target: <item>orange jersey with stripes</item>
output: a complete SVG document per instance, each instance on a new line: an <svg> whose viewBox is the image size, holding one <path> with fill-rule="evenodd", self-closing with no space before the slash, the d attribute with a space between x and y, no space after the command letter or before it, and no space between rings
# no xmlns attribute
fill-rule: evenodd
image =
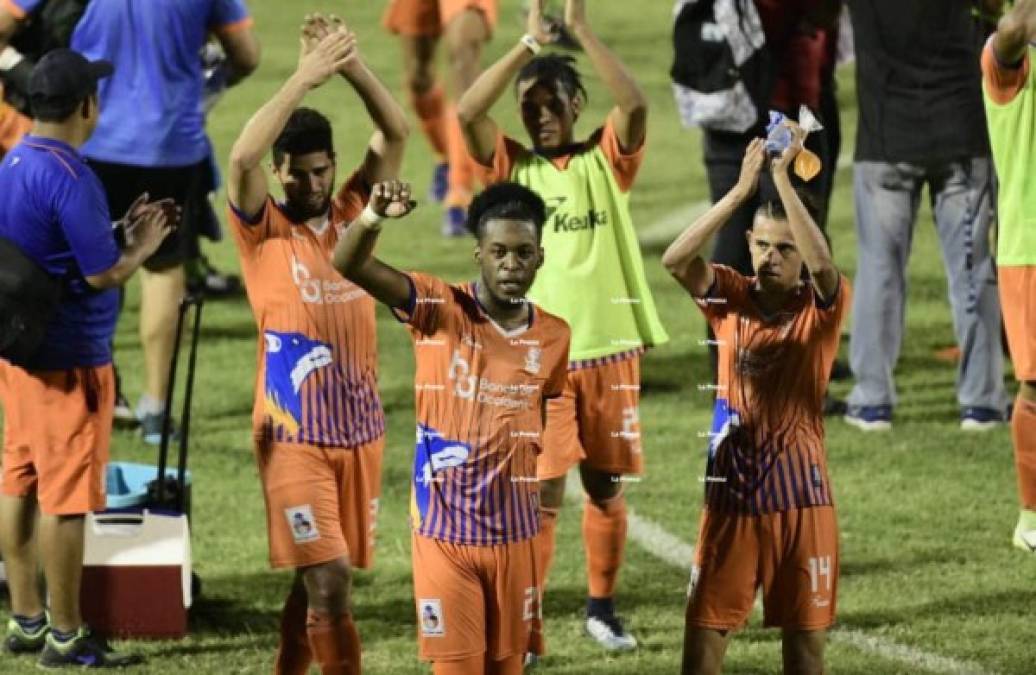
<svg viewBox="0 0 1036 675"><path fill-rule="evenodd" d="M411 502L411 524L420 535L459 544L489 546L528 539L539 531L539 493L536 477L536 457L541 450L545 400L562 394L566 376L570 330L563 320L529 303L527 327L507 332L489 318L476 297L475 284L453 285L425 274L411 274L412 294L407 306L393 310L400 320L409 323L416 359L415 388L417 431Z"/></svg>
<svg viewBox="0 0 1036 675"><path fill-rule="evenodd" d="M851 291L848 280L841 276L836 294L829 303L823 303L807 281L780 311L765 317L754 300L755 279L743 276L729 267L714 264L715 282L706 297L695 299L714 331L718 345L718 379L706 482L706 504L710 509L751 515L833 503L827 472L823 419L823 399L839 344L841 322L850 304Z"/></svg>
<svg viewBox="0 0 1036 675"><path fill-rule="evenodd" d="M354 448L384 435L384 417L377 387L376 329L373 299L362 289L340 276L330 261L342 229L360 213L370 194L358 173L353 175L334 199L328 220L318 230L290 220L283 208L269 196L260 214L250 222L231 206L228 218L242 258L242 270L248 296L259 330L257 377L253 421L256 440Z"/></svg>

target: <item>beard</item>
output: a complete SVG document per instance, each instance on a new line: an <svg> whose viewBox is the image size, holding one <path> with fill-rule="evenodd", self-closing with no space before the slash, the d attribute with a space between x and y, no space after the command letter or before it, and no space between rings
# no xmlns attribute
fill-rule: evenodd
<svg viewBox="0 0 1036 675"><path fill-rule="evenodd" d="M288 208L293 219L298 220L307 220L319 217L327 214L331 203L330 195L326 194L321 196L312 195L301 198L289 200L287 204Z"/></svg>

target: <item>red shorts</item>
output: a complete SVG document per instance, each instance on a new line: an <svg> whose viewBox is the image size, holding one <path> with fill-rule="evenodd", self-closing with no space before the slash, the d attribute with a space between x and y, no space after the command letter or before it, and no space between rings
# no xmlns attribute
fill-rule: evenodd
<svg viewBox="0 0 1036 675"><path fill-rule="evenodd" d="M493 546L477 546L454 544L414 534L412 538L412 558L420 657L424 661L456 661L487 652L487 660L498 661L527 651L532 633L541 631L541 589L535 564L534 539Z"/></svg>
<svg viewBox="0 0 1036 675"><path fill-rule="evenodd" d="M695 577L692 581L686 612L687 625L720 630L732 630L744 624L752 610L757 588L762 587L765 626L804 630L824 630L832 624L835 617L838 574L838 534L834 507L823 506L752 516L707 511L703 512L696 552Z"/></svg>
<svg viewBox="0 0 1036 675"><path fill-rule="evenodd" d="M314 565L346 556L353 567L369 568L373 562L384 441L383 437L355 448L323 448L306 445L276 443L257 447L257 458L267 511L270 562L272 567L300 567Z"/></svg>
<svg viewBox="0 0 1036 675"><path fill-rule="evenodd" d="M563 394L548 401L543 450L537 461L537 476L542 481L564 476L573 466L584 462L590 467L599 471L616 474L640 474L643 469L640 436L639 413L640 357L636 355L620 361L569 371Z"/></svg>
<svg viewBox="0 0 1036 675"><path fill-rule="evenodd" d="M443 28L460 13L468 9L474 9L482 12L490 33L496 27L498 16L498 0L391 0L383 18L383 25L391 32L410 37L423 36L436 36L442 33Z"/></svg>
<svg viewBox="0 0 1036 675"><path fill-rule="evenodd" d="M42 513L49 515L76 515L105 509L105 473L108 460L114 405L114 372L111 365L48 371L28 371L0 359L0 399L5 413L2 490L3 495L21 497L35 493Z"/></svg>
<svg viewBox="0 0 1036 675"><path fill-rule="evenodd" d="M1036 382L1036 266L998 267L998 283L1004 321L1012 361L1016 377L1019 381Z"/></svg>

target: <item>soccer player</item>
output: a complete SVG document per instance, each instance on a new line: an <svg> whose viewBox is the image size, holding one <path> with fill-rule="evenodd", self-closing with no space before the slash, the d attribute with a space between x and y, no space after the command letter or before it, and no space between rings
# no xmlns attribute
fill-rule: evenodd
<svg viewBox="0 0 1036 675"><path fill-rule="evenodd" d="M336 269L390 307L398 319L408 324L414 342L417 433L411 500L412 556L421 659L432 662L435 675L520 674L532 633L540 622L541 585L535 560L534 538L539 529L536 455L541 451L546 399L560 395L564 387L570 332L565 322L524 299L545 257L539 241L546 216L543 200L526 188L509 182L492 186L474 198L468 213L468 227L478 240L473 254L481 275L474 282L452 285L424 273L403 273L372 257L383 216L398 217L410 210L408 185L391 182L377 186L366 210L347 230L333 256Z"/></svg>
<svg viewBox="0 0 1036 675"><path fill-rule="evenodd" d="M577 464L587 496L582 524L589 586L586 629L607 650L635 649L636 641L615 616L613 599L624 551L627 528L623 476L642 473L639 415L640 358L645 349L667 341L643 272L642 259L628 206L629 193L643 158L647 119L647 99L619 59L599 40L586 21L584 0L567 0L563 23L580 44L616 102L605 122L587 141L577 142L573 130L588 97L570 57L535 55L554 38L543 31L542 0L530 5L527 35L479 78L459 102L459 115L472 156L482 165L488 182L511 180L530 187L544 198L549 210L542 243L549 256L529 293L530 299L569 322L573 332L568 379L563 397L550 401L543 455L539 456L537 473L542 481L540 560L545 580L553 555L556 520L563 501L566 472ZM531 149L504 135L488 112L513 81Z"/></svg>
<svg viewBox="0 0 1036 675"><path fill-rule="evenodd" d="M833 264L826 239L788 177L788 167L802 147L803 131L795 124L793 144L772 162L770 170L780 201L763 202L747 235L755 277L747 277L726 266L706 262L703 256L709 242L741 205L753 197L767 157L762 138L753 140L747 148L738 184L668 247L661 262L697 302L719 341L718 387L705 481L705 501L686 616L683 674L719 673L730 633L743 624L751 611L758 585L762 586L765 625L783 628L784 673L822 673L826 630L834 620L838 564L837 526L826 465L822 402L839 342L840 325L850 301L850 285Z"/></svg>
<svg viewBox="0 0 1036 675"><path fill-rule="evenodd" d="M1032 135L1036 114L1032 105L1036 97L1036 81L1032 74L1033 43L1036 39L1036 1L1019 0L1000 22L998 30L989 40L982 55L983 86L990 141L996 170L999 178L997 262L1001 303L1015 375L1021 384L1011 419L1021 511L1013 536L1014 545L1028 552L1036 552L1036 226L1036 185L1033 181L1033 161L1036 157L1036 142Z"/></svg>
<svg viewBox="0 0 1036 675"><path fill-rule="evenodd" d="M175 212L138 195L125 220L134 225L127 232L128 246L119 253L103 188L78 151L98 125L98 82L114 72L111 62L89 60L69 49L56 49L44 56L34 68L27 88L36 121L32 131L0 162L0 237L8 240L60 287L60 296L34 354L16 363L0 358L0 401L4 409L3 470L0 503L0 538L12 613L3 647L8 652L41 652L38 664L44 667L119 667L137 660L114 652L83 624L80 608L85 513L105 509L105 469L108 459L115 391L110 345L115 329L118 301L116 288L128 280L169 234ZM13 272L5 259L0 303L4 308L3 344L8 345L11 309L16 317L24 297L7 297ZM47 583L49 613L45 613L38 575L41 562ZM10 672L10 659L1 669Z"/></svg>
<svg viewBox="0 0 1036 675"><path fill-rule="evenodd" d="M361 59L354 34L338 21L307 17L298 67L279 90L248 122L232 148L228 179L229 222L240 252L247 293L259 328L258 368L253 419L257 460L266 501L271 566L295 568L295 581L284 607L275 673L306 673L312 659L327 673L360 673L360 641L350 610L351 570L372 565L385 423L377 386L374 302L363 290L341 278L330 265L330 255L344 226L361 212L373 184L397 175L408 132L404 112ZM329 121L315 110L299 107L306 94L338 73L343 76L361 99L376 127L361 165L332 199L337 164ZM270 195L262 160L272 148L272 171L286 198L280 203Z"/></svg>
<svg viewBox="0 0 1036 675"><path fill-rule="evenodd" d="M402 47L406 89L422 130L438 159L430 192L435 201L443 201L447 208L441 232L448 237L466 235L464 212L471 200L474 186L474 169L460 130L455 108L448 100L434 72L435 52L441 37L445 39L448 52L453 98L457 100L479 75L481 54L497 22L498 0L391 0L383 18L384 27L399 36Z"/></svg>

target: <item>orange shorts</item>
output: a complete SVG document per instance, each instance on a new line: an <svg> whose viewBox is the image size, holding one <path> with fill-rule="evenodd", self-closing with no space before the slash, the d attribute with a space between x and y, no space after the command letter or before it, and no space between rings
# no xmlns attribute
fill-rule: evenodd
<svg viewBox="0 0 1036 675"><path fill-rule="evenodd" d="M1036 380L1036 266L998 267L998 282L1004 320L1010 352L1016 378L1020 381L1032 382Z"/></svg>
<svg viewBox="0 0 1036 675"><path fill-rule="evenodd" d="M839 559L837 523L833 506L821 506L752 516L705 511L702 516L695 564L686 612L687 625L720 630L732 630L744 624L752 610L757 588L762 587L765 626L804 630L824 630L832 624L835 617Z"/></svg>
<svg viewBox="0 0 1036 675"><path fill-rule="evenodd" d="M272 567L300 567L318 564L346 556L355 568L368 568L372 565L381 485L381 470L384 441L384 436L354 449L324 448L307 445L277 443L259 446L257 458L267 511L270 562Z"/></svg>
<svg viewBox="0 0 1036 675"><path fill-rule="evenodd" d="M498 16L498 0L391 0L382 20L384 27L391 32L410 37L423 36L436 36L442 33L443 28L460 13L470 8L480 11L483 15L490 33L496 27Z"/></svg>
<svg viewBox="0 0 1036 675"><path fill-rule="evenodd" d="M104 481L109 452L115 395L114 372L111 365L48 371L28 371L0 359L0 399L5 413L2 490L3 495L21 497L35 492L42 513L49 515L75 515L104 509L106 502Z"/></svg>
<svg viewBox="0 0 1036 675"><path fill-rule="evenodd" d="M412 538L412 558L420 657L424 661L455 661L486 653L488 660L497 661L526 652L532 633L541 631L542 617L540 604L542 593L535 565L534 539L493 546L477 546L454 544L414 534Z"/></svg>
<svg viewBox="0 0 1036 675"><path fill-rule="evenodd" d="M564 476L570 468L582 462L599 471L617 474L640 474L643 469L640 436L639 413L640 357L634 356L620 361L569 371L563 394L548 401L546 426L544 432L543 451L537 459L537 474L540 481Z"/></svg>

